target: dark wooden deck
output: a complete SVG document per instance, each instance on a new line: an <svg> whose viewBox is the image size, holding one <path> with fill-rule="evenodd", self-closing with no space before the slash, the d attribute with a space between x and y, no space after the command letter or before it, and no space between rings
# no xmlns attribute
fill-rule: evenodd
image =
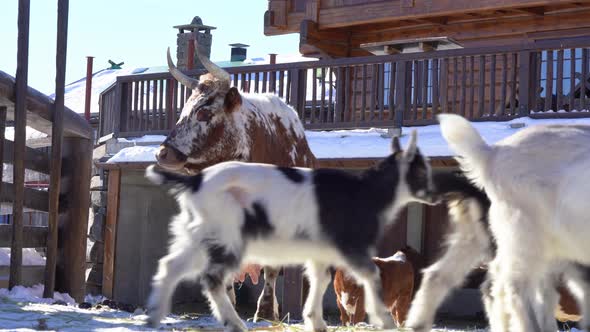
<svg viewBox="0 0 590 332"><path fill-rule="evenodd" d="M552 40L514 46L477 48L418 53L363 57L281 64L250 66L227 68L234 85L247 92L268 92L278 94L296 109L307 130L318 130L412 126L436 124L435 115L439 113L457 113L476 121L502 121L524 116L547 117L576 117L590 114L572 111L590 108L588 78L590 37L577 37L558 41ZM127 137L148 134L166 134L173 126L190 92L166 72L118 77L116 83L101 94L99 136ZM202 72L194 69L186 74L198 77ZM568 113L554 114L548 110L564 110ZM587 78L582 85L582 77Z"/></svg>

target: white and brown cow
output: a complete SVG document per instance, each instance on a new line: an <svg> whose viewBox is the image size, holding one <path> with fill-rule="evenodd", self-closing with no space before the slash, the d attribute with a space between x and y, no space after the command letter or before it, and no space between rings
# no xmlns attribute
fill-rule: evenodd
<svg viewBox="0 0 590 332"><path fill-rule="evenodd" d="M274 94L256 94L241 93L236 87L230 87L230 75L201 54L196 44L197 55L208 71L197 80L186 75L176 68L172 60L168 49L167 59L170 72L176 80L193 91L185 104L175 127L162 144L156 156L160 166L173 170L190 173L195 173L206 167L220 162L232 160L272 164L288 167L296 166L314 168L317 161L310 149L304 133L304 128L294 109ZM259 299L255 318L278 320L278 306L276 302L275 287L278 270L264 268L265 282L263 291Z"/></svg>

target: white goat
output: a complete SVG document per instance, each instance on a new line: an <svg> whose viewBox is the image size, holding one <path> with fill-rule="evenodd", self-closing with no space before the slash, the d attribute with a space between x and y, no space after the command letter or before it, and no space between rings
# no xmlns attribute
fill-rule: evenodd
<svg viewBox="0 0 590 332"><path fill-rule="evenodd" d="M443 136L459 157L459 161L469 178L484 189L491 201L489 216L491 229L497 244L497 254L490 269L492 302L489 314L492 332L509 330L526 332L542 330L535 316L545 311L535 299L536 291L545 284L552 271L551 267L558 263L590 265L590 259L590 218L586 210L587 199L590 195L590 186L587 181L590 175L590 127L554 125L528 127L490 147L467 120L457 115L446 114L438 116ZM579 303L587 303L590 280L586 279L582 289L572 291ZM588 306L582 306L585 327L589 325Z"/></svg>
<svg viewBox="0 0 590 332"><path fill-rule="evenodd" d="M271 266L305 264L310 287L304 310L304 319L307 330L326 331L327 327L323 319L322 298L330 279L329 266L341 267L351 272L364 286L366 309L373 324L383 328L394 328L394 323L380 298L380 279L378 271L371 259L376 253L376 242L386 226L394 222L396 213L410 201L430 202L433 198L430 166L416 147L416 133L413 132L407 149L402 152L397 139L392 140L393 153L375 167L355 175L340 170L291 168L260 164L236 162L225 162L212 166L195 176L182 176L149 167L146 174L156 184L172 183L181 212L171 223L172 239L168 255L160 260L158 270L153 279L153 289L148 302L149 324L157 326L169 309L172 292L180 281L201 276L203 286L215 315L228 331L241 331L247 329L232 306L223 286L225 281L245 263L257 263Z"/></svg>
<svg viewBox="0 0 590 332"><path fill-rule="evenodd" d="M442 172L433 174L433 182L436 194L445 198L449 210L451 226L447 235L446 249L443 255L433 264L423 271L424 275L419 290L414 298L406 325L419 332L425 332L431 330L437 309L448 294L463 283L470 271L491 261L497 252L494 239L489 228L488 212L490 205L487 195L472 184L462 175L449 172ZM557 327L554 312L559 299L555 290L563 277L569 286L574 289L585 282L582 276L587 268L576 264L558 264L552 267L554 272L538 290L542 306L547 311L535 313L542 331L556 331ZM487 278L481 286L486 312L490 310L493 302L490 292L491 280Z"/></svg>

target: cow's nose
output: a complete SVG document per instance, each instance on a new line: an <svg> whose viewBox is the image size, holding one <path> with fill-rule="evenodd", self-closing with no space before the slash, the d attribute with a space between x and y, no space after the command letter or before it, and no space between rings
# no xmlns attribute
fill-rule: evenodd
<svg viewBox="0 0 590 332"><path fill-rule="evenodd" d="M175 149L169 146L163 145L162 144L156 154L157 162L162 166L168 168L178 169L183 167L186 160L186 157L181 153Z"/></svg>

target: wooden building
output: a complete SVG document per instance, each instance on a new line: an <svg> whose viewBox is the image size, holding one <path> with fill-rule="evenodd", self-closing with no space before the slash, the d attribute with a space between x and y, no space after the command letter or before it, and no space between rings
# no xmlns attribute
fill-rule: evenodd
<svg viewBox="0 0 590 332"><path fill-rule="evenodd" d="M447 48L452 44L462 47L471 47L517 45L544 39L559 39L588 35L590 31L590 23L586 18L590 13L590 2L571 0L516 0L510 1L490 0L468 1L442 0L270 0L264 19L264 32L268 36L291 33L300 33L300 53L316 57L349 57L370 55L378 45L383 53L394 54L416 45L422 52L436 50L440 46Z"/></svg>

